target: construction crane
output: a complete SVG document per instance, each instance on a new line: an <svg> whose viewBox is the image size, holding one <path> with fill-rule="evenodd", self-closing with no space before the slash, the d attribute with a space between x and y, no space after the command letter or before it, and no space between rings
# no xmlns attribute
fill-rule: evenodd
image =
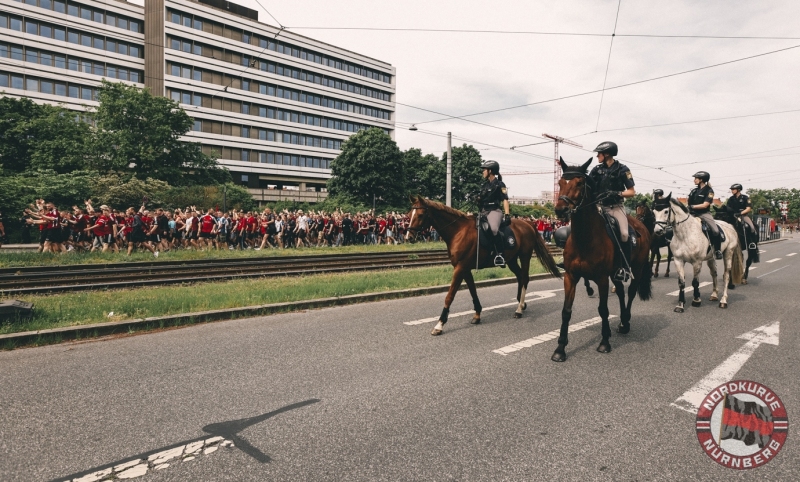
<svg viewBox="0 0 800 482"><path fill-rule="evenodd" d="M554 140L554 178L553 201L554 205L559 197L559 182L562 173L559 161L559 144L563 143L580 148L583 146L570 140L559 136L544 133L542 136Z"/></svg>

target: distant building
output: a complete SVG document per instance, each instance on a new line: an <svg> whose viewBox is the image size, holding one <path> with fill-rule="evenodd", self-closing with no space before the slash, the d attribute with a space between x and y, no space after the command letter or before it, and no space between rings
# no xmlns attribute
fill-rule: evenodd
<svg viewBox="0 0 800 482"><path fill-rule="evenodd" d="M294 200L314 202L326 198L325 185L331 175L330 162L339 154L342 142L361 129L377 127L394 136L396 70L390 64L260 22L257 11L222 0L145 0L144 6L116 0L0 0L0 90L13 97L26 97L38 103L61 103L77 111L96 104L96 90L102 78L148 88L156 95L174 98L194 119L194 127L183 140L199 142L206 154L216 153L220 164L230 170L235 183L247 187L258 201Z"/></svg>
<svg viewBox="0 0 800 482"><path fill-rule="evenodd" d="M521 205L543 205L553 201L541 197L537 198L533 197L512 196L508 199L510 204Z"/></svg>

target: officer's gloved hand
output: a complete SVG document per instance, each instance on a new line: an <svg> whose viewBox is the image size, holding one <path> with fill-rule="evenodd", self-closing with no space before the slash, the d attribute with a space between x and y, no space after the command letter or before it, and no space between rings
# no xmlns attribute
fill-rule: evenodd
<svg viewBox="0 0 800 482"><path fill-rule="evenodd" d="M507 226L511 224L511 218L510 214L505 214L503 220L501 224L504 226Z"/></svg>

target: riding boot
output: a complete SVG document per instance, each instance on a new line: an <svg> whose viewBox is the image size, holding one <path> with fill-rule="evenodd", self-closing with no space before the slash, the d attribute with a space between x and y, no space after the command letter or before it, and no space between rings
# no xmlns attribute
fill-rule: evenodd
<svg viewBox="0 0 800 482"><path fill-rule="evenodd" d="M496 256L494 259L494 265L498 267L505 267L505 261L503 256L504 246L504 241L501 233L499 233L495 236L494 240Z"/></svg>
<svg viewBox="0 0 800 482"><path fill-rule="evenodd" d="M626 242L620 242L621 252L618 257L619 261L617 264L618 268L614 275L614 280L625 282L629 280L631 276L631 273L629 268L631 260L631 241L629 240Z"/></svg>
<svg viewBox="0 0 800 482"><path fill-rule="evenodd" d="M721 238L719 234L715 235L712 234L712 242L714 246L715 252L715 257L718 261L719 260L723 259L723 255L721 251Z"/></svg>

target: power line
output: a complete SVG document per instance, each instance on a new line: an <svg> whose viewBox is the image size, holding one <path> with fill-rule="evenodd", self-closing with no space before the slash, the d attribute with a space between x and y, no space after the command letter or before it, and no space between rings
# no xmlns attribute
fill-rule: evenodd
<svg viewBox="0 0 800 482"><path fill-rule="evenodd" d="M268 11L259 0L255 0L258 5L276 22L281 29L285 29L285 27Z"/></svg>
<svg viewBox="0 0 800 482"><path fill-rule="evenodd" d="M800 44L792 46L732 60L701 67L632 82L606 88L605 91L613 90L654 81L696 72L743 61L765 56L790 50L800 48ZM490 110L459 116L447 116L443 118L427 121L417 122L416 125L438 122L451 119L467 120L466 117L470 117L521 108L562 100L584 96L601 92L602 88L590 91L529 103L513 106Z"/></svg>
<svg viewBox="0 0 800 482"><path fill-rule="evenodd" d="M618 22L618 18L621 5L621 0L618 0L618 8L616 14L614 28L611 37L607 61L607 64L604 77L603 87L601 91L601 97L598 112L595 131L597 131L601 114L608 73L610 65L611 54L612 52L614 39Z"/></svg>
<svg viewBox="0 0 800 482"><path fill-rule="evenodd" d="M378 31L411 32L450 33L504 34L521 35L562 36L603 37L608 37L611 35L604 33L580 32L558 32L514 30L470 29L448 29L426 28L398 28L366 27L331 27L309 26L294 26L285 28L295 30L328 30L351 31ZM800 40L800 37L766 36L734 36L712 35L682 35L660 34L617 34L618 37L643 38L694 39L730 39L753 40Z"/></svg>
<svg viewBox="0 0 800 482"><path fill-rule="evenodd" d="M788 113L800 112L800 109L795 109L791 110L788 110L754 114L750 114L716 118L669 123L648 125L618 128L599 130L594 131L570 137L570 139L585 136L590 134L606 132L640 129L646 128L670 126L699 123L735 119L752 117L772 115Z"/></svg>
<svg viewBox="0 0 800 482"><path fill-rule="evenodd" d="M468 119L461 119L461 120L483 126L501 130L525 136L532 137L540 139L546 139L543 137L539 136L521 132L492 125L475 121ZM448 118L459 118L431 110L396 101L395 103L399 105L440 115L448 116ZM422 124L421 122L416 124Z"/></svg>

